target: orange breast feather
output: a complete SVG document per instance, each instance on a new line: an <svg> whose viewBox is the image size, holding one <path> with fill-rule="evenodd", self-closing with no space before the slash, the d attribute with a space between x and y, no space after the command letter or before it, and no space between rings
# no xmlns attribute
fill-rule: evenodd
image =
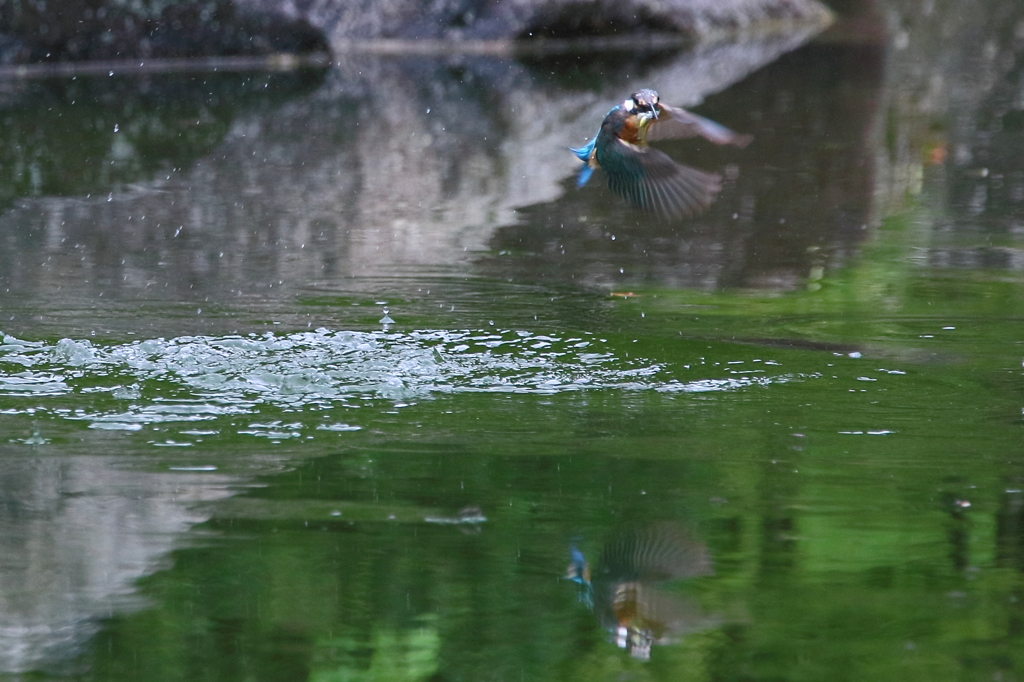
<svg viewBox="0 0 1024 682"><path fill-rule="evenodd" d="M640 145L644 144L644 137L642 134L642 127L640 117L633 115L625 120L619 133L619 137L624 141L636 145Z"/></svg>

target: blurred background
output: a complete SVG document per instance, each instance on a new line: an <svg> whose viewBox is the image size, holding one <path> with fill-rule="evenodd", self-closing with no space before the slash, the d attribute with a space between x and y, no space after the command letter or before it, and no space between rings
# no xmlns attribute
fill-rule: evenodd
<svg viewBox="0 0 1024 682"><path fill-rule="evenodd" d="M439 0L133 2L0 0L0 677L7 679L427 680L618 679L1018 679L1021 675L1024 532L1021 359L1024 354L1024 3L987 0L536 1ZM578 160L567 150L591 139L609 109L642 87L754 138L745 150L686 139L657 145L679 163L722 175L723 186L709 210L691 218L661 221L628 205L600 176L577 189Z"/></svg>

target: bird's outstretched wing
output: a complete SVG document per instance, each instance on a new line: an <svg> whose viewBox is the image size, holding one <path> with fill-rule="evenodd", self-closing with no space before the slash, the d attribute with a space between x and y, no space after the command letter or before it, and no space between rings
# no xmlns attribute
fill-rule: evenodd
<svg viewBox="0 0 1024 682"><path fill-rule="evenodd" d="M610 188L633 205L667 219L693 216L709 208L721 188L721 177L676 162L663 152L653 148L641 147L616 139L599 158L600 165L607 175Z"/></svg>
<svg viewBox="0 0 1024 682"><path fill-rule="evenodd" d="M662 104L657 118L651 120L647 126L646 137L647 142L660 140L685 138L701 136L717 144L730 144L743 148L753 140L752 136L734 132L728 128L711 120L680 108L672 107Z"/></svg>

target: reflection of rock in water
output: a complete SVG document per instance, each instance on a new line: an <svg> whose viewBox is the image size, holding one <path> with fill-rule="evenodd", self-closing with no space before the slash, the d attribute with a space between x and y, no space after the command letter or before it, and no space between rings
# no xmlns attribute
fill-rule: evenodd
<svg viewBox="0 0 1024 682"><path fill-rule="evenodd" d="M471 254L487 248L495 227L515 223L520 206L555 200L566 191L560 180L573 173L578 162L565 148L585 140L613 103L636 87L623 77L599 81L596 90L572 90L536 76L539 65L485 57L391 59L354 55L340 61L318 93L270 107L237 110L208 108L184 109L136 141L122 120L105 119L86 157L99 160L94 183L71 187L41 183L48 168L73 168L85 161L72 156L82 146L60 143L63 120L78 110L47 103L61 124L40 128L35 136L18 141L25 162L17 180L0 181L0 197L21 197L14 209L0 214L0 232L9 236L0 260L5 289L25 302L27 294L60 292L59 299L68 304L76 296L141 296L148 300L183 294L203 298L278 297L279 283L304 284L347 277L393 275L398 267L462 268ZM807 32L706 48L654 63L632 76L658 86L665 99L687 106L743 77L809 37ZM213 120L216 134L196 141L197 159L164 142L156 133L207 129ZM122 172L127 162L156 175ZM139 99L139 112L157 103ZM45 195L78 193L78 198L56 198Z"/></svg>
<svg viewBox="0 0 1024 682"><path fill-rule="evenodd" d="M0 91L0 116L5 124L0 127L0 209L21 197L48 195L71 196L114 192L127 183L148 182L177 168L187 168L221 144L234 119L255 110L265 114L288 99L311 93L322 81L324 71L303 70L279 73L227 73L171 74L154 77L85 77L16 82Z"/></svg>
<svg viewBox="0 0 1024 682"><path fill-rule="evenodd" d="M191 503L228 497L233 480L217 474L162 474L126 471L108 457L23 457L7 451L0 467L0 622L0 673L17 673L35 670L64 670L98 628L100 619L142 606L133 586L136 580L160 568L185 531L206 517L187 508Z"/></svg>
<svg viewBox="0 0 1024 682"><path fill-rule="evenodd" d="M596 567L591 570L581 550L572 546L568 577L582 586L581 599L593 608L603 627L611 633L617 646L628 650L633 657L649 659L651 646L670 643L687 633L709 627L714 621L695 601L675 592L666 584L670 581L713 574L711 559L705 545L693 539L686 529L675 523L665 522L616 532L604 544Z"/></svg>

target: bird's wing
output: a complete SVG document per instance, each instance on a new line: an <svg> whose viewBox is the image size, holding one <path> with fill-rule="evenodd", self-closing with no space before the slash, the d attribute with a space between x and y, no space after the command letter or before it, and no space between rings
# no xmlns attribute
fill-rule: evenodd
<svg viewBox="0 0 1024 682"><path fill-rule="evenodd" d="M653 141L701 136L717 144L730 144L743 148L753 139L750 135L736 133L728 128L711 120L692 113L680 108L661 105L661 112L657 119L651 119L647 125L646 140Z"/></svg>
<svg viewBox="0 0 1024 682"><path fill-rule="evenodd" d="M666 154L656 149L639 147L619 140L610 144L600 160L600 164L608 177L609 187L633 205L666 218L690 217L707 209L713 202L721 187L721 176L676 163Z"/></svg>
<svg viewBox="0 0 1024 682"><path fill-rule="evenodd" d="M660 522L645 526L622 528L608 538L598 559L597 574L616 581L660 581L714 574L711 557L705 545L694 538L686 528L674 522Z"/></svg>

